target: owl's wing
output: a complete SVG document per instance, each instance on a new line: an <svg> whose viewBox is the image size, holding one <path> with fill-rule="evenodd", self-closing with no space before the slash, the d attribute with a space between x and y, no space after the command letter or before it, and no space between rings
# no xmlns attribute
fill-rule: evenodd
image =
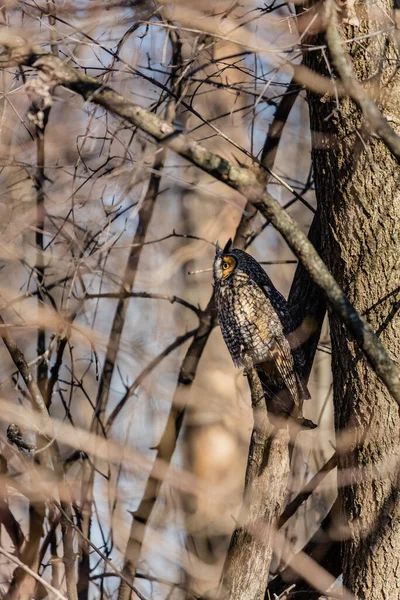
<svg viewBox="0 0 400 600"><path fill-rule="evenodd" d="M270 302L275 312L279 318L285 337L289 337L289 342L294 364L294 369L297 374L301 370L305 363L305 357L297 334L295 325L286 300L282 294L274 287L266 274L265 280L262 281L262 289L265 295ZM306 399L310 397L307 386L299 375L300 395Z"/></svg>
<svg viewBox="0 0 400 600"><path fill-rule="evenodd" d="M278 371L291 395L295 403L298 405L300 404L298 384L294 368L293 359L289 343L284 337L282 340L275 338L269 348L270 354Z"/></svg>

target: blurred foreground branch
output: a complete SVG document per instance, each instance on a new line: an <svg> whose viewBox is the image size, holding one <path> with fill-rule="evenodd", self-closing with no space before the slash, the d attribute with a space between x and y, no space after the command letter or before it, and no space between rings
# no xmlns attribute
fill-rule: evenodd
<svg viewBox="0 0 400 600"><path fill-rule="evenodd" d="M54 596L60 600L66 600L68 599L64 596L56 589L48 583L45 579L41 577L34 571L12 554L8 552L0 546L0 553L4 556L10 561L16 564L33 578L50 591Z"/></svg>
<svg viewBox="0 0 400 600"><path fill-rule="evenodd" d="M54 438L52 422L42 395L32 376L29 366L23 354L19 348L4 321L0 315L1 336L9 352L12 359L23 379L29 391L34 409L39 413L41 423L47 434ZM42 534L42 529L45 512L45 507L32 505L31 510L30 529L28 542L23 551L22 557L28 566L32 562L36 563L38 556L38 547ZM73 546L73 535L70 526L62 523L64 554L63 559L65 567L66 583L69 600L78 600L75 572L75 554ZM64 473L56 440L54 440L43 453L43 463L49 469L53 470L59 481L64 477ZM24 584L27 574L31 574L29 568L24 569L15 571L7 596L10 599L19 597L20 589ZM72 510L70 502L63 502L63 506L67 515L72 516ZM40 438L44 440L48 439L40 431Z"/></svg>
<svg viewBox="0 0 400 600"><path fill-rule="evenodd" d="M336 501L318 529L299 554L303 553L316 561L320 567L325 569L335 578L339 577L342 571L341 549L341 541L337 531L339 518L338 514L339 510L339 502ZM316 589L315 585L316 579L311 571L309 579L298 575L296 568L296 554L284 570L268 584L265 594L265 600L269 600L284 593L287 588L294 586L294 590L296 594L295 599L305 600L316 599L320 597L322 592L327 590Z"/></svg>
<svg viewBox="0 0 400 600"><path fill-rule="evenodd" d="M142 206L139 212L139 223L136 230L125 276L120 289L119 306L125 306L123 320L124 320L130 297L123 295L132 291L142 246L134 247L138 244L143 244L148 227L153 213L156 200L158 196L162 173L167 156L167 148L163 147L156 156L146 195ZM132 522L124 559L123 573L124 577L121 581L118 592L118 600L128 600L131 595L131 591L127 585L127 582L133 583L136 573L137 564L145 532L145 526L149 515L148 502L146 495L148 486L154 484L150 475L143 498L136 511L132 515ZM169 37L172 47L172 56L173 74L178 75L182 66L182 48L179 36L175 31L171 31ZM165 114L167 123L172 124L176 116L177 102L176 98L180 98L182 83L179 79L172 85L173 93L168 101ZM118 413L132 394L141 380L140 375L138 380L130 387L110 416L109 423L112 423ZM157 458L166 459L168 464L169 459L157 451ZM202 316L197 312L201 322ZM195 338L198 332L194 332ZM161 484L157 482L156 486Z"/></svg>

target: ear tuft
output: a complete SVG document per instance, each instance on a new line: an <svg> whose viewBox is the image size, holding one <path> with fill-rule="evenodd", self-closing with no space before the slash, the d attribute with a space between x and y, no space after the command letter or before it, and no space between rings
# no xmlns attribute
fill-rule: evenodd
<svg viewBox="0 0 400 600"><path fill-rule="evenodd" d="M216 254L219 254L221 251L221 249L217 240L216 245Z"/></svg>
<svg viewBox="0 0 400 600"><path fill-rule="evenodd" d="M229 239L226 244L223 250L223 254L224 253L230 252L229 251L232 245L232 238L229 238Z"/></svg>

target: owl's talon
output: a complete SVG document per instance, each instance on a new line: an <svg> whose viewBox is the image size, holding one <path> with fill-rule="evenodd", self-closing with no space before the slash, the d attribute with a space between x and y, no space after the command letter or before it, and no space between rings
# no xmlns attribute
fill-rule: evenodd
<svg viewBox="0 0 400 600"><path fill-rule="evenodd" d="M312 430L318 427L312 420L302 417L301 417L297 419L297 421L302 429L307 429Z"/></svg>

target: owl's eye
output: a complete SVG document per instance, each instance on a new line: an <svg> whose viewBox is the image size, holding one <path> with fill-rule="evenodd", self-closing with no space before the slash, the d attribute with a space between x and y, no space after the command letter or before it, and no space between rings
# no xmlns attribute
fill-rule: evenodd
<svg viewBox="0 0 400 600"><path fill-rule="evenodd" d="M234 270L236 266L237 262L235 258L231 256L227 256L222 258L221 266L222 274L222 278L227 278Z"/></svg>

